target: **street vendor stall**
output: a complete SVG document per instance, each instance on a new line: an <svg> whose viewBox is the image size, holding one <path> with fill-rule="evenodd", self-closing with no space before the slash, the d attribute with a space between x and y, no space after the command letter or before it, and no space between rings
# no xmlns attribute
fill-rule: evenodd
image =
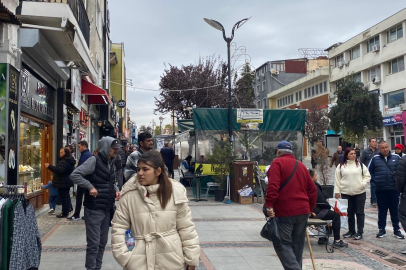
<svg viewBox="0 0 406 270"><path fill-rule="evenodd" d="M244 161L257 162L261 171L264 171L267 165L271 163L275 157L275 152L278 142L282 140L286 140L293 144L293 153L297 159L301 160L306 111L304 110L273 110L251 109L233 109L232 115L233 141L234 161ZM203 175L214 175L216 164L211 164L204 160L213 154L213 149L218 145L229 141L228 128L228 110L220 108L195 108L193 111L193 118L195 138L193 155L196 162L196 168L202 163ZM237 179L231 177L231 201L238 201L234 191L240 189ZM243 166L242 170L247 170ZM204 184L202 181L202 188Z"/></svg>

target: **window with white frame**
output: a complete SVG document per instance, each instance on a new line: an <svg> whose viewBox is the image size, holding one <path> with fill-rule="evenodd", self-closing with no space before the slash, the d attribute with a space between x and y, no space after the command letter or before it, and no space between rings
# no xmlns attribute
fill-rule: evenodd
<svg viewBox="0 0 406 270"><path fill-rule="evenodd" d="M257 90L256 93L258 97L260 93L260 85L257 85L256 90Z"/></svg>
<svg viewBox="0 0 406 270"><path fill-rule="evenodd" d="M263 81L262 84L262 91L265 91L266 87L266 81Z"/></svg>
<svg viewBox="0 0 406 270"><path fill-rule="evenodd" d="M311 96L313 97L315 94L315 89L313 85L312 87Z"/></svg>
<svg viewBox="0 0 406 270"><path fill-rule="evenodd" d="M263 109L266 109L267 105L266 107L266 98L263 98Z"/></svg>
<svg viewBox="0 0 406 270"><path fill-rule="evenodd" d="M379 39L379 35L376 36L368 40L367 45L367 52L371 52L373 50L373 46L376 45L380 45Z"/></svg>
<svg viewBox="0 0 406 270"><path fill-rule="evenodd" d="M402 24L399 25L391 29L387 32L387 43L393 42L394 41L403 37L403 29Z"/></svg>
<svg viewBox="0 0 406 270"><path fill-rule="evenodd" d="M401 89L403 90L394 91L387 94L384 94L384 98L385 106L386 107L389 109L399 107L399 105L405 103L405 97L404 92L405 94L405 89Z"/></svg>
<svg viewBox="0 0 406 270"><path fill-rule="evenodd" d="M350 50L350 60L356 59L356 58L360 57L360 45L359 45L355 47Z"/></svg>
<svg viewBox="0 0 406 270"><path fill-rule="evenodd" d="M381 75L381 69L380 65L373 67L367 70L367 77L368 81L372 81L375 77L380 77Z"/></svg>
<svg viewBox="0 0 406 270"><path fill-rule="evenodd" d="M263 69L263 73L266 73L267 71L267 65L265 65Z"/></svg>
<svg viewBox="0 0 406 270"><path fill-rule="evenodd" d="M335 67L338 67L338 63L344 63L344 56L345 55L342 54L338 55L335 59Z"/></svg>
<svg viewBox="0 0 406 270"><path fill-rule="evenodd" d="M320 94L324 93L323 92L322 88L323 86L323 85L321 82L319 85Z"/></svg>
<svg viewBox="0 0 406 270"><path fill-rule="evenodd" d="M284 63L272 63L271 67L273 67L271 68L277 71L282 71L286 70L284 68Z"/></svg>
<svg viewBox="0 0 406 270"><path fill-rule="evenodd" d="M304 97L306 100L307 96L307 89L304 89Z"/></svg>
<svg viewBox="0 0 406 270"><path fill-rule="evenodd" d="M400 72L405 70L404 62L404 58L402 55L401 57L391 60L389 66L389 73L392 74Z"/></svg>
<svg viewBox="0 0 406 270"><path fill-rule="evenodd" d="M317 84L315 87L316 91L316 95L320 94L319 93L319 89Z"/></svg>

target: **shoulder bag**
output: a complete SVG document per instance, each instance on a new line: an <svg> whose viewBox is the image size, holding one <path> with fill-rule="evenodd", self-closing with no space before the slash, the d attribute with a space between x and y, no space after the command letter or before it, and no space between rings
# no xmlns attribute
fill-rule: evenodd
<svg viewBox="0 0 406 270"><path fill-rule="evenodd" d="M275 243L280 241L279 227L277 218L269 218L266 212L266 203L264 203L263 208L264 215L267 217L267 221L260 233L261 236L266 239ZM294 175L297 167L298 161L296 161L295 164L294 168L291 174L282 184L279 189L279 192L285 187L292 178Z"/></svg>

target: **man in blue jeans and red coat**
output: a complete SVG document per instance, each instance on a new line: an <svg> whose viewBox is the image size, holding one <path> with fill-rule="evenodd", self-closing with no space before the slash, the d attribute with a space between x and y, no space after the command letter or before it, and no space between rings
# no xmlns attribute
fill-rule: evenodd
<svg viewBox="0 0 406 270"><path fill-rule="evenodd" d="M266 198L267 215L271 218L277 218L279 223L280 241L272 243L276 252L284 268L291 270L302 270L302 259L307 223L311 210L315 208L317 197L317 188L309 174L307 169L300 161L296 161L292 151L292 144L286 141L278 142L276 154L277 158L273 161L267 174L269 181ZM280 190L281 186L289 178L292 173L294 174L284 188Z"/></svg>

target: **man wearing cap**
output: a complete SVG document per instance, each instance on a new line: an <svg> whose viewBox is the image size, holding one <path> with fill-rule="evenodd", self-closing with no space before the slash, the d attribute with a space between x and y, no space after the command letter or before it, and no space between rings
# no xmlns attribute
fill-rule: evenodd
<svg viewBox="0 0 406 270"><path fill-rule="evenodd" d="M282 141L278 143L276 153L277 158L272 162L272 166L268 170L267 177L273 179L268 184L266 199L267 215L271 218L277 218L279 223L280 240L273 243L275 250L282 264L285 269L296 270L302 269L302 258L307 222L310 212L315 207L317 198L317 189L310 176L306 167L300 161L296 161L292 151L292 144L286 141Z"/></svg>
<svg viewBox="0 0 406 270"><path fill-rule="evenodd" d="M84 204L85 210L86 239L87 243L85 268L89 270L97 269L101 269L103 256L108 237L110 218L110 212L113 207L115 200L120 198L120 193L115 183L116 174L115 161L118 151L121 146L116 139L109 137L103 137L98 144L99 152L97 156L93 156L89 158L80 166L75 169L71 175L71 180L81 187L86 189Z"/></svg>

